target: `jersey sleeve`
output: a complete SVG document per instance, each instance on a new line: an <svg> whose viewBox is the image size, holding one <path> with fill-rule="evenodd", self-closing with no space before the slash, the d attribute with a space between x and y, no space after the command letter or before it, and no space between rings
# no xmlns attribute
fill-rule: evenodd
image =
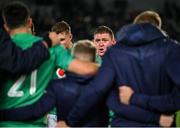
<svg viewBox="0 0 180 128"><path fill-rule="evenodd" d="M54 52L56 56L56 58L55 63L56 67L60 67L65 70L67 70L69 65L72 61L74 59L71 55L69 51L64 48L63 46L59 45L55 47L54 48Z"/></svg>

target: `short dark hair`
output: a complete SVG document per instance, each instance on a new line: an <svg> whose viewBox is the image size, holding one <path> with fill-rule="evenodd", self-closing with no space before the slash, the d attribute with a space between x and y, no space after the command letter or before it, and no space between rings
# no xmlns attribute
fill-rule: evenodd
<svg viewBox="0 0 180 128"><path fill-rule="evenodd" d="M106 26L100 26L94 31L94 35L99 34L108 33L110 35L112 39L114 38L114 34L111 28L110 28Z"/></svg>
<svg viewBox="0 0 180 128"><path fill-rule="evenodd" d="M67 34L67 33L71 32L71 28L69 24L65 21L61 21L59 22L58 22L54 25L53 26L51 29L51 31L56 32L58 34L64 32Z"/></svg>
<svg viewBox="0 0 180 128"><path fill-rule="evenodd" d="M5 23L10 29L13 29L21 26L26 24L26 22L28 18L29 16L30 18L30 12L27 6L21 2L17 1L15 1L10 3L6 5L5 5L2 11L2 16Z"/></svg>
<svg viewBox="0 0 180 128"><path fill-rule="evenodd" d="M92 41L88 40L80 40L76 42L72 51L72 55L75 56L77 53L84 54L88 55L89 61L94 62L95 62L96 58L96 56L97 50L95 45Z"/></svg>
<svg viewBox="0 0 180 128"><path fill-rule="evenodd" d="M157 27L161 28L161 26L162 22L160 17L158 13L154 11L148 10L149 11L145 11L136 16L134 20L134 23L150 23L156 26Z"/></svg>

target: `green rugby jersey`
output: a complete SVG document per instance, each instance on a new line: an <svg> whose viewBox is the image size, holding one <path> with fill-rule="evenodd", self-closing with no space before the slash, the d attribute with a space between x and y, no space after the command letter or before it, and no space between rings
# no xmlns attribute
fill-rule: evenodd
<svg viewBox="0 0 180 128"><path fill-rule="evenodd" d="M61 68L64 66L58 66L58 64L55 68L53 75L53 78L56 79L60 79L66 77L65 73L67 69L68 68ZM67 49L65 48L62 46L65 50L66 49L66 50L70 55L71 53L71 52L73 48L73 45L71 49ZM64 72L62 76L60 74L59 76L59 72L58 74L59 70L63 71ZM62 55L63 55L63 54L62 53ZM62 57L61 56L61 58L62 58ZM60 60L59 59L59 61L60 61Z"/></svg>
<svg viewBox="0 0 180 128"><path fill-rule="evenodd" d="M180 111L179 111L177 112L176 113L176 127L180 127Z"/></svg>
<svg viewBox="0 0 180 128"><path fill-rule="evenodd" d="M59 46L54 47L49 50L50 51L50 55L49 59L42 64L39 68L35 70L31 73L27 75L15 76L4 85L2 91L0 95L0 107L1 109L10 108L15 108L31 104L37 101L43 95L44 91L52 77L55 65L61 67L65 70L67 70L68 66L71 62L73 59L67 50L62 47L63 46L57 45ZM20 47L24 49L25 49L32 46L34 42L41 40L43 40L41 38L28 33L22 33L20 34L15 34L12 38L15 43ZM0 122L0 126L6 127L9 126L19 127L21 126L26 127L28 126L33 127L37 126L38 127L45 126L45 123L43 119L41 119L36 121L30 122Z"/></svg>
<svg viewBox="0 0 180 128"><path fill-rule="evenodd" d="M101 64L102 64L102 58L98 55L96 55L96 63Z"/></svg>
<svg viewBox="0 0 180 128"><path fill-rule="evenodd" d="M53 78L56 79L61 79L67 76L66 75L65 73L67 69L64 68L63 70L62 66L56 66L53 74ZM57 114L56 111L56 107L54 107L48 114L56 116ZM72 50L74 47L74 43L70 49L66 49L67 51L67 53L68 51L70 55ZM59 75L59 70L60 70L64 73L61 75ZM52 123L54 123L53 121ZM63 48L64 48L64 47L63 46ZM57 118L58 117L56 117L56 118ZM50 127L51 127L51 126L50 125Z"/></svg>

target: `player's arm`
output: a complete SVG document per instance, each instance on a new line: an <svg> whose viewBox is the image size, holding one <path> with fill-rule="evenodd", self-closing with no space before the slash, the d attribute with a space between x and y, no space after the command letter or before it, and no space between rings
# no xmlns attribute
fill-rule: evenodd
<svg viewBox="0 0 180 128"><path fill-rule="evenodd" d="M120 102L127 105L131 104L136 106L147 110L156 112L161 113L167 114L168 113L173 113L180 109L180 104L179 106L180 98L180 90L179 92L177 88L174 88L174 89L171 93L163 95L152 96L145 94L134 92L130 87L126 86L122 86L118 88L120 89L119 94Z"/></svg>
<svg viewBox="0 0 180 128"><path fill-rule="evenodd" d="M54 49L56 56L56 66L59 67L63 68L65 70L69 70L67 71L72 72L76 74L83 75L95 75L98 70L100 65L95 63L81 61L72 57L69 51L68 51L63 47L60 45L54 48Z"/></svg>
<svg viewBox="0 0 180 128"><path fill-rule="evenodd" d="M147 124L159 124L161 126L171 126L171 122L173 119L172 115L170 116L163 115L159 112L157 112L151 111L141 107L129 104L123 104L122 102L126 101L123 98L120 103L117 95L117 91L115 90L113 90L110 94L111 96L107 99L107 103L111 110L116 113L116 114L135 121L140 122ZM122 89L120 93L123 93L124 96L125 94L124 93L129 93L128 92L128 90L124 90L126 91L124 92L123 91ZM116 99L111 99L111 97L118 98ZM169 122L170 123L165 123L165 122Z"/></svg>
<svg viewBox="0 0 180 128"><path fill-rule="evenodd" d="M96 76L92 82L87 86L80 96L76 104L73 108L71 112L69 114L66 121L70 126L78 126L81 121L89 110L99 101L104 97L112 86L113 80L114 82L115 72L112 65L111 66L111 61L108 55L109 54L106 54L103 61L102 65L99 70Z"/></svg>
<svg viewBox="0 0 180 128"><path fill-rule="evenodd" d="M162 126L170 127L171 126L174 119L172 115L163 115L159 113L157 113L150 111L146 110L136 106L120 104L119 103L116 105L120 107L113 109L113 111L117 114L121 116L126 117L131 120L138 121L136 122L141 122L147 124L156 124Z"/></svg>
<svg viewBox="0 0 180 128"><path fill-rule="evenodd" d="M56 85L54 81L52 79L52 81L46 90L46 92L44 94L38 101L31 105L29 105L22 107L7 109L0 110L0 120L3 121L29 121L38 119L46 114L55 106L56 99L54 89L59 90L55 88Z"/></svg>
<svg viewBox="0 0 180 128"><path fill-rule="evenodd" d="M167 93L167 95L155 96L150 96L142 94L134 93L131 98L130 100L130 104L138 106L151 111L157 111L163 113L173 113L179 110L180 108L180 91L179 91L176 89L175 88L173 92L168 95Z"/></svg>
<svg viewBox="0 0 180 128"><path fill-rule="evenodd" d="M20 74L24 73L28 73L40 66L44 61L48 59L49 55L48 49L47 49L50 44L51 44L51 40L47 38L48 43L44 41L43 42L35 43L31 48L24 50L23 50L15 45L7 33L1 29L0 30L0 69L11 73L20 73ZM53 41L55 41L54 39Z"/></svg>

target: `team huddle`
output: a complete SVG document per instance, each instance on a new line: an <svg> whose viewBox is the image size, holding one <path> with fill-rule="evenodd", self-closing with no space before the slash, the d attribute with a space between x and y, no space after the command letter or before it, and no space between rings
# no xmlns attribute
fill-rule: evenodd
<svg viewBox="0 0 180 128"><path fill-rule="evenodd" d="M35 52L44 52L37 50L31 51L27 57L32 58L33 54L37 56L31 60L34 65L25 65L28 61L22 60L27 70L24 72L9 72L4 74L6 78L1 86L0 99L0 127L7 127L78 127L123 127L154 126L152 127L163 126L167 127L174 126L180 126L180 119L179 115L180 105L180 80L178 76L180 75L180 46L178 42L170 39L166 33L162 30L161 25L162 25L160 16L155 11L145 11L136 16L133 23L126 25L119 29L115 37L113 31L107 26L102 25L97 27L93 34L93 40L87 39L83 39L73 42L73 37L70 26L67 22L63 21L58 22L52 26L51 31L48 36L48 39L36 36L34 32L33 23L29 10L26 5L20 2L11 2L4 7L2 11L2 15L4 22L4 28L11 38L14 43L23 50L27 50L37 44L42 42L44 49L49 48L48 52L48 57L44 58Z"/></svg>

